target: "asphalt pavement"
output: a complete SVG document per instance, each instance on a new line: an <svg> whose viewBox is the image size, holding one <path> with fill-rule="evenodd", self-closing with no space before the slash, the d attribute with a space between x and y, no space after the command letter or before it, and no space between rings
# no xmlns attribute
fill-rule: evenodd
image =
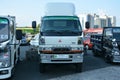
<svg viewBox="0 0 120 80"><path fill-rule="evenodd" d="M42 74L39 71L39 65L38 60L36 60L26 59L26 51L30 51L28 50L32 47L28 46L22 46L21 49L21 62L18 63L16 67L15 74L11 79L12 80L120 80L120 75L119 77L120 71L120 64L111 64L105 63L104 59L103 59L99 57L94 57L91 50L88 50L86 55L85 53L84 60L83 69L82 73L76 73L75 70L75 66L73 65L48 65L46 68L46 72Z"/></svg>

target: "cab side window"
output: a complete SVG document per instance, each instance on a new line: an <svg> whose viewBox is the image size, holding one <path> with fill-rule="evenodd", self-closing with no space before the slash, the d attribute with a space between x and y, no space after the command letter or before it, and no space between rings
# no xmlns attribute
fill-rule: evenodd
<svg viewBox="0 0 120 80"><path fill-rule="evenodd" d="M112 36L112 29L111 28L109 29L105 29L103 35L104 37L108 37Z"/></svg>
<svg viewBox="0 0 120 80"><path fill-rule="evenodd" d="M102 45L109 47L111 47L111 43L110 39L111 39L113 35L112 32L112 28L107 28L109 29L104 29L103 38L103 40L104 44Z"/></svg>

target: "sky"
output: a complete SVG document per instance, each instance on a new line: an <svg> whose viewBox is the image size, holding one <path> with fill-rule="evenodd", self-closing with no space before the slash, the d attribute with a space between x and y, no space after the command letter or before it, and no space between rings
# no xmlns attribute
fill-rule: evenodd
<svg viewBox="0 0 120 80"><path fill-rule="evenodd" d="M98 14L103 13L109 16L116 16L116 21L117 19L116 25L119 26L120 26L120 9L119 11L120 6L119 3L120 5L120 0L0 0L0 15L7 15L16 16L16 18L17 26L21 27L26 26L31 26L32 21L37 21L37 23L40 23L40 20L42 16L44 16L45 9L45 5L50 2L69 2L74 4L76 9L76 15L84 13L89 13L94 14L94 13Z"/></svg>

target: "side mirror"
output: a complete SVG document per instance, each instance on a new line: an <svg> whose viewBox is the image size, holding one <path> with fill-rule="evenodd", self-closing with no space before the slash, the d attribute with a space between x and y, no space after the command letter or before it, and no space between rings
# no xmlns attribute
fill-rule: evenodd
<svg viewBox="0 0 120 80"><path fill-rule="evenodd" d="M32 28L36 28L37 23L35 22L37 21L32 21Z"/></svg>
<svg viewBox="0 0 120 80"><path fill-rule="evenodd" d="M17 40L21 40L22 38L22 30L16 30L16 38Z"/></svg>
<svg viewBox="0 0 120 80"><path fill-rule="evenodd" d="M90 28L90 24L91 23L87 22L85 24L86 29L89 29Z"/></svg>

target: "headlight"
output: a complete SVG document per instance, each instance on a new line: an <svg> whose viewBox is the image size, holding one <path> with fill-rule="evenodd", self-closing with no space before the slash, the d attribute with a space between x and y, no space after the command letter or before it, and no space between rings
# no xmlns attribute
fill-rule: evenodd
<svg viewBox="0 0 120 80"><path fill-rule="evenodd" d="M4 60L6 61L1 61L0 64L0 68L3 68L11 66L10 65L10 61L8 60Z"/></svg>
<svg viewBox="0 0 120 80"><path fill-rule="evenodd" d="M117 50L112 50L112 54L115 55L120 55L119 51Z"/></svg>
<svg viewBox="0 0 120 80"><path fill-rule="evenodd" d="M10 65L10 51L9 53L10 49L9 51L10 47L9 45L6 45L3 50L2 48L0 51L1 56L0 57L0 68L3 68L11 66Z"/></svg>
<svg viewBox="0 0 120 80"><path fill-rule="evenodd" d="M115 50L114 55L119 55L119 53L120 52L116 51Z"/></svg>
<svg viewBox="0 0 120 80"><path fill-rule="evenodd" d="M3 68L11 66L10 65L10 55L7 53L3 54L3 55L0 59L0 68Z"/></svg>

